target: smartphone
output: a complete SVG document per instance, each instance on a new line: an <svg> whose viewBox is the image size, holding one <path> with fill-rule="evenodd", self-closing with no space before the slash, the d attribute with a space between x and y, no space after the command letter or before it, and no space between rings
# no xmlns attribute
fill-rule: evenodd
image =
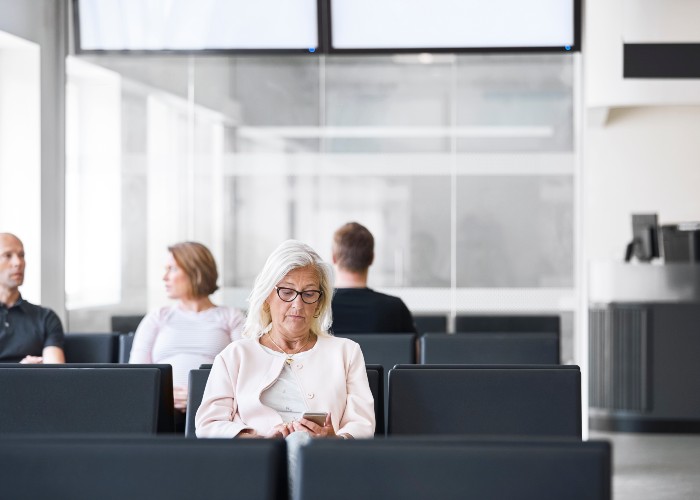
<svg viewBox="0 0 700 500"><path fill-rule="evenodd" d="M302 418L306 419L315 423L320 426L324 426L327 417L327 413L313 413L307 412L302 415Z"/></svg>

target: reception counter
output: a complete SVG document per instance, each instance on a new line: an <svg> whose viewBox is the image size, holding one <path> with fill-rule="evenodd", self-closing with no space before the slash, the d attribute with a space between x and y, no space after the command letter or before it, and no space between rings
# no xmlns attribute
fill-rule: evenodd
<svg viewBox="0 0 700 500"><path fill-rule="evenodd" d="M593 262L589 270L589 381L590 429L641 432L700 432L700 265L688 264L628 264L613 262Z"/></svg>

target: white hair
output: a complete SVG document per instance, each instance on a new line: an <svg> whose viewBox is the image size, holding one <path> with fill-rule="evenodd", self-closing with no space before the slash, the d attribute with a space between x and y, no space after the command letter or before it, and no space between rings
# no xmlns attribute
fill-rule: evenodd
<svg viewBox="0 0 700 500"><path fill-rule="evenodd" d="M264 308L265 301L278 283L290 272L296 269L308 267L313 267L318 275L320 289L322 293L318 303L317 317L312 318L310 331L318 336L330 336L329 332L332 322L331 304L334 288L334 276L332 266L322 260L320 256L309 246L296 240L286 240L275 249L268 258L262 270L256 278L253 288L248 298L249 306L243 336L249 338L259 338L271 328L272 319L269 308Z"/></svg>

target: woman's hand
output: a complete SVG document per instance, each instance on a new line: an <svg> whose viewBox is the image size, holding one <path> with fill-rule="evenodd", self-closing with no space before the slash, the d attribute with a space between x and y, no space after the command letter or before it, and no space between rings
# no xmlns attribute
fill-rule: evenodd
<svg viewBox="0 0 700 500"><path fill-rule="evenodd" d="M20 364L43 364L43 357L39 356L34 356L28 355L20 361Z"/></svg>
<svg viewBox="0 0 700 500"><path fill-rule="evenodd" d="M296 431L307 432L313 437L336 437L334 429L332 425L331 416L329 412L323 426L321 426L313 422L302 417L297 421L293 422L293 430Z"/></svg>
<svg viewBox="0 0 700 500"><path fill-rule="evenodd" d="M174 407L177 410L185 414L187 405L188 390L186 387L176 386L173 391Z"/></svg>
<svg viewBox="0 0 700 500"><path fill-rule="evenodd" d="M292 428L291 423L282 423L273 427L267 434L261 435L257 433L254 429L245 429L241 431L238 435L238 437L245 438L277 438L281 437L283 438L287 436L292 432L293 432Z"/></svg>
<svg viewBox="0 0 700 500"><path fill-rule="evenodd" d="M292 422L287 423L282 423L275 426L263 437L272 438L276 438L280 437L285 438L294 430L292 426Z"/></svg>
<svg viewBox="0 0 700 500"><path fill-rule="evenodd" d="M239 438L256 438L260 437L254 429L245 429L241 431L240 431L238 435L236 436Z"/></svg>

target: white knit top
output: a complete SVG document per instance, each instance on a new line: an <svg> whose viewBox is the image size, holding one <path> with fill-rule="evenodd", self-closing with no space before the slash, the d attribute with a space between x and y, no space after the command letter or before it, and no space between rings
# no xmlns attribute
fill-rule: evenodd
<svg viewBox="0 0 700 500"><path fill-rule="evenodd" d="M173 385L187 387L190 369L197 369L200 365L213 363L214 357L233 341L241 337L245 318L242 312L234 308L219 306L199 312L187 311L176 305L155 310L144 317L135 334L129 362L133 364L142 363L171 364L173 368Z"/></svg>

